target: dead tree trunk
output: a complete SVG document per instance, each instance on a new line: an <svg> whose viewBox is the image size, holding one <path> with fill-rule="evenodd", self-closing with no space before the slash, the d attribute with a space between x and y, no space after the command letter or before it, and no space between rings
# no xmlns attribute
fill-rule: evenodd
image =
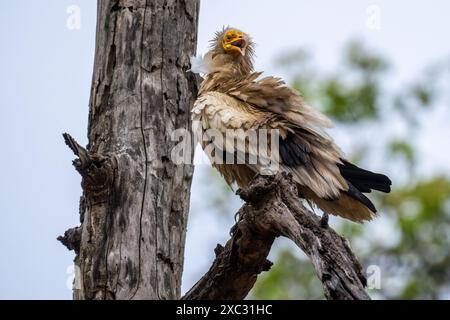
<svg viewBox="0 0 450 320"><path fill-rule="evenodd" d="M190 189L193 167L189 165L175 165L170 160L170 151L175 142L170 141L172 130L190 127L190 108L196 96L197 89L194 75L189 72L189 57L195 53L199 0L99 0L98 4L95 59L90 102L88 133L89 143L86 149L77 144L70 135L64 134L66 142L78 157L73 163L82 177L83 195L80 202L81 227L68 230L60 240L76 252L75 264L77 272L74 299L176 299L180 297L180 290Z"/></svg>

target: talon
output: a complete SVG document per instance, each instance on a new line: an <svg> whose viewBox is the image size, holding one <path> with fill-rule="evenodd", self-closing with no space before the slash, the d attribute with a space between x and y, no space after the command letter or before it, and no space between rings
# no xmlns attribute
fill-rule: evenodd
<svg viewBox="0 0 450 320"><path fill-rule="evenodd" d="M321 226L323 227L327 227L328 225L329 217L328 213L324 212L320 221Z"/></svg>
<svg viewBox="0 0 450 320"><path fill-rule="evenodd" d="M232 226L229 232L229 235L232 236L233 236L233 235L236 231L238 227L237 226L237 222L236 224Z"/></svg>

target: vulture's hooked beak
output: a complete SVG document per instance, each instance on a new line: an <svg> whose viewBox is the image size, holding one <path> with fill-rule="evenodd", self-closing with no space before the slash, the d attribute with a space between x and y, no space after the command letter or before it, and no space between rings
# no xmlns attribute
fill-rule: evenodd
<svg viewBox="0 0 450 320"><path fill-rule="evenodd" d="M239 39L232 42L231 43L232 46L238 49L241 55L244 56L245 56L245 52L246 50L247 44L246 40L242 39Z"/></svg>
<svg viewBox="0 0 450 320"><path fill-rule="evenodd" d="M245 56L248 43L246 34L241 31L234 29L230 29L228 30L227 30L223 38L223 46L226 52L234 54L240 54L243 56Z"/></svg>

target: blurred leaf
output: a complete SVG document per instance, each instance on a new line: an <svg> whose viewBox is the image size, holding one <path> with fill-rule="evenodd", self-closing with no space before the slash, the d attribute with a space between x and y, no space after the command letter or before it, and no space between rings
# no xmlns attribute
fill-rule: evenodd
<svg viewBox="0 0 450 320"><path fill-rule="evenodd" d="M415 152L413 147L411 144L404 140L394 140L389 143L389 152L390 152L392 156L400 156L404 158L407 162L409 164L412 166L415 162Z"/></svg>
<svg viewBox="0 0 450 320"><path fill-rule="evenodd" d="M379 55L374 54L373 51L367 48L359 41L353 41L345 48L345 61L351 69L359 70L367 74L377 74L387 70L389 65L385 59Z"/></svg>
<svg viewBox="0 0 450 320"><path fill-rule="evenodd" d="M412 94L414 98L418 101L420 105L426 107L430 106L433 101L433 96L434 96L433 92L433 88L429 85L421 84L418 83L413 86L412 90Z"/></svg>
<svg viewBox="0 0 450 320"><path fill-rule="evenodd" d="M264 273L260 276L251 292L251 298L260 299L323 299L324 297L321 283L320 283L310 262L305 260L300 259L294 256L290 250L286 249L281 249L278 253L275 263L269 272Z"/></svg>

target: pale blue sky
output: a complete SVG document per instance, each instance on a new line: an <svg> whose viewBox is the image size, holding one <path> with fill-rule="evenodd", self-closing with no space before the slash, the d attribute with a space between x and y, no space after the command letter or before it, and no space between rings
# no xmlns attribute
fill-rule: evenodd
<svg viewBox="0 0 450 320"><path fill-rule="evenodd" d="M62 142L61 133L67 131L83 143L87 143L86 134L89 95L94 49L96 2L92 0L16 0L5 2L0 13L0 135L2 139L0 194L0 298L69 299L72 291L66 287L67 269L72 263L73 253L68 251L55 240L60 233L78 223L78 200L81 193L80 178L71 166L72 155ZM201 6L199 37L199 52L205 52L213 32L225 25L235 26L251 34L258 44L256 68L276 74L280 72L273 66L273 60L279 53L302 46L310 49L317 64L325 70L337 65L340 50L348 40L359 37L393 60L395 67L391 81L394 86L401 87L403 82L417 75L425 65L437 59L450 56L450 19L450 2L443 0L413 2L404 0L364 1L359 0L331 1L295 0L291 1L251 0L242 1L204 0ZM226 239L232 221L217 221L211 216L198 218L204 213L195 212L189 226L183 289L187 288L208 268L215 244ZM450 136L448 121L450 115L447 106L437 110L426 123L418 142L429 158L422 161L423 171L449 169L448 149L435 147L429 141L445 135ZM366 8L373 4L379 5L381 12L381 29L376 32L366 27ZM71 31L66 27L67 9L71 4L81 7L81 29ZM195 203L203 193L197 174L193 189L193 208L198 208ZM200 229L199 219L210 225L206 233ZM196 173L205 172L205 168L199 167Z"/></svg>

